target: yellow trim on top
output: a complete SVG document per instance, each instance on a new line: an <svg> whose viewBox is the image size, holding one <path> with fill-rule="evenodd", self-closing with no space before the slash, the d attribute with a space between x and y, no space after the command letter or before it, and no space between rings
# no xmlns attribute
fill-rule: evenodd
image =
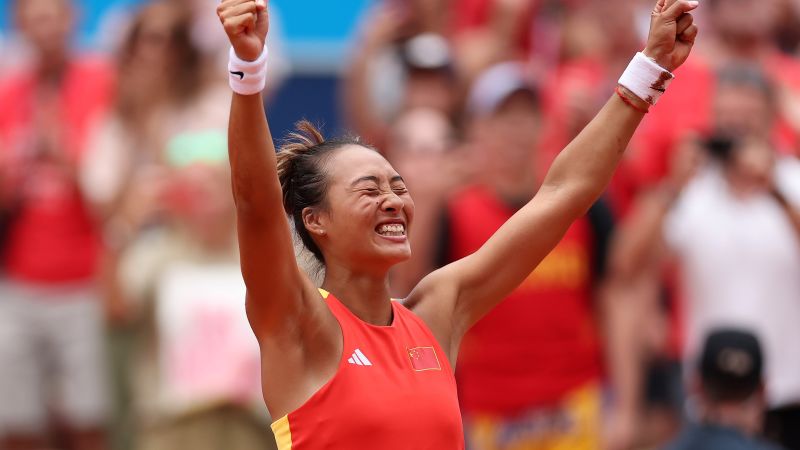
<svg viewBox="0 0 800 450"><path fill-rule="evenodd" d="M318 288L319 293L320 293L323 298L323 299L327 299L330 295L330 292L327 291L321 288ZM390 300L393 302L402 302L402 299L398 299L392 298Z"/></svg>
<svg viewBox="0 0 800 450"><path fill-rule="evenodd" d="M292 440L288 414L280 419L272 423L271 427L275 436L278 450L292 450Z"/></svg>

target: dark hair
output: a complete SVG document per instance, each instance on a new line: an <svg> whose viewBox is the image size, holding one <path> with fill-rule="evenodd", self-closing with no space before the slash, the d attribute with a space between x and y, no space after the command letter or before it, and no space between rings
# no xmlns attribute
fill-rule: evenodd
<svg viewBox="0 0 800 450"><path fill-rule="evenodd" d="M146 23L154 16L168 16L170 25L167 38L174 71L170 76L171 83L170 92L173 96L172 100L179 102L185 102L190 100L201 90L204 73L203 68L205 61L201 51L193 41L191 36L192 18L186 11L177 5L167 0L158 0L148 4L140 9L134 18L131 28L124 41L118 56L118 64L121 79L119 84L121 89L125 89L127 69L136 63L134 57L138 45L140 45ZM118 101L118 106L124 115L128 112L130 100L120 93Z"/></svg>
<svg viewBox="0 0 800 450"><path fill-rule="evenodd" d="M710 400L718 402L739 402L747 399L760 389L762 385L764 358L758 338L751 331L731 328L713 330L706 338L698 366L703 385L703 390Z"/></svg>
<svg viewBox="0 0 800 450"><path fill-rule="evenodd" d="M321 206L325 204L329 179L326 165L334 151L350 145L355 145L374 150L374 148L361 142L360 138L349 136L330 140L326 140L318 128L306 119L295 124L295 131L290 133L277 154L277 169L283 197L283 206L287 215L293 219L296 231L301 239L303 244L320 262L324 264L324 256L304 225L302 214L305 208Z"/></svg>
<svg viewBox="0 0 800 450"><path fill-rule="evenodd" d="M773 106L776 102L776 96L774 82L768 76L759 66L750 64L731 64L719 70L716 74L716 81L718 88L723 87L739 87L750 88L755 90L762 94L765 100Z"/></svg>

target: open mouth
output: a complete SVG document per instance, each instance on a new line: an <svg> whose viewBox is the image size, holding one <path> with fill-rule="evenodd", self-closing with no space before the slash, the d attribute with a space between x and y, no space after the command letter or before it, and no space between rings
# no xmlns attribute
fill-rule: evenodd
<svg viewBox="0 0 800 450"><path fill-rule="evenodd" d="M406 229L404 224L400 223L387 223L378 225L375 230L379 235L386 237L406 237Z"/></svg>

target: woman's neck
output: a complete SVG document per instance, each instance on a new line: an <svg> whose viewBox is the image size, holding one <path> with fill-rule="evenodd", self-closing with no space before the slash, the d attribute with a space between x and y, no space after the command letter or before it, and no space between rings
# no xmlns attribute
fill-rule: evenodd
<svg viewBox="0 0 800 450"><path fill-rule="evenodd" d="M392 321L392 310L386 274L382 276L371 273L358 273L346 268L332 264L327 266L322 288L332 293L353 313L362 320L373 325L382 326L390 325Z"/></svg>

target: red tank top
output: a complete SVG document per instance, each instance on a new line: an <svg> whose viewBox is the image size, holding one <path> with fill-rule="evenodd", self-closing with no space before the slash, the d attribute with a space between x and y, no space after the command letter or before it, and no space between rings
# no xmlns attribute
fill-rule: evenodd
<svg viewBox="0 0 800 450"><path fill-rule="evenodd" d="M429 329L422 320L398 302L392 302L393 321L390 326L375 326L361 321L331 294L321 291L327 305L340 324L343 335L343 352L338 369L334 377L300 407L272 424L279 450L365 449L398 450L464 450L463 434L454 376L447 358Z"/></svg>

